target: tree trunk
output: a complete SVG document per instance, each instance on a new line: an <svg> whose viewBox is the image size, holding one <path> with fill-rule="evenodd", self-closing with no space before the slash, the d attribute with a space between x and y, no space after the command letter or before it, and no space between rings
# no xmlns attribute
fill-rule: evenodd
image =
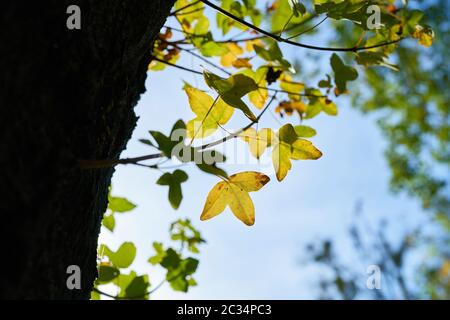
<svg viewBox="0 0 450 320"><path fill-rule="evenodd" d="M163 24L173 4L172 0L50 0L33 2L9 1L2 4L0 16L2 40L0 70L1 87L0 140L0 173L2 188L0 204L2 218L0 230L2 243L2 268L0 298L21 299L88 299L96 276L96 250L102 216L107 207L107 195L113 169L81 170L78 164L78 159L117 159L130 137L137 119L133 110L143 90L153 41ZM66 12L68 5L78 5L81 9L81 30L69 30L65 23L69 16ZM81 290L68 290L66 282L69 275L66 271L71 264L81 268Z"/></svg>

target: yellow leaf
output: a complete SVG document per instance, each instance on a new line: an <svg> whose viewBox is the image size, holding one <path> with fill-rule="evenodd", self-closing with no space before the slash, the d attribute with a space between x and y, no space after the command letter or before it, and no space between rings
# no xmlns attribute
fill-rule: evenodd
<svg viewBox="0 0 450 320"><path fill-rule="evenodd" d="M240 135L241 138L249 144L250 152L255 158L259 159L266 149L268 147L271 145L274 134L270 128L266 128L262 129L258 132L253 128L249 128Z"/></svg>
<svg viewBox="0 0 450 320"><path fill-rule="evenodd" d="M424 46L425 47L429 47L431 46L433 42L434 34L431 29L426 29L419 25L417 25L413 34L414 38L418 39L420 45Z"/></svg>
<svg viewBox="0 0 450 320"><path fill-rule="evenodd" d="M338 114L338 110L336 104L330 100L329 100L325 98L319 98L319 99L322 103L322 109L325 113L329 115L334 116Z"/></svg>
<svg viewBox="0 0 450 320"><path fill-rule="evenodd" d="M232 66L238 69L239 68L252 68L252 66L249 61L251 59L249 58L238 58L232 62Z"/></svg>
<svg viewBox="0 0 450 320"><path fill-rule="evenodd" d="M234 43L228 43L226 44L229 50L229 52L221 57L221 64L225 67L231 67L233 62L234 61L244 52L242 48L236 44Z"/></svg>
<svg viewBox="0 0 450 320"><path fill-rule="evenodd" d="M275 112L278 113L283 113L289 116L290 116L296 111L300 114L306 112L307 108L307 107L303 102L299 101L283 101L276 107Z"/></svg>
<svg viewBox="0 0 450 320"><path fill-rule="evenodd" d="M188 97L191 110L196 114L196 118L189 121L186 126L188 135L190 137L205 137L214 133L220 125L226 124L231 117L234 111L234 109L228 105L220 98L214 105L214 99L204 92L192 87L185 87L185 91Z"/></svg>
<svg viewBox="0 0 450 320"><path fill-rule="evenodd" d="M255 221L255 211L253 202L248 193L248 192L241 188L236 184L230 183L228 193L229 193L228 204L231 210L235 216L245 224L249 226L253 225Z"/></svg>
<svg viewBox="0 0 450 320"><path fill-rule="evenodd" d="M204 6L203 3L199 2L198 3L194 3L194 1L182 0L176 0L174 9L177 10L181 9L187 6L187 4L191 6L185 10L181 11L184 14L179 17L182 17L184 23L185 20L188 23L192 22L197 19L204 17L203 11L199 9Z"/></svg>
<svg viewBox="0 0 450 320"><path fill-rule="evenodd" d="M230 182L237 185L243 189L248 192L252 192L260 190L270 179L269 177L259 172L248 171L244 172L230 176L229 179Z"/></svg>
<svg viewBox="0 0 450 320"><path fill-rule="evenodd" d="M290 146L285 143L280 143L275 146L272 152L272 159L274 167L278 181L282 181L286 176L288 172L292 167L290 159Z"/></svg>
<svg viewBox="0 0 450 320"><path fill-rule="evenodd" d="M310 141L304 139L298 138L294 128L291 124L287 124L280 128L277 134L277 138L272 153L272 160L278 181L282 181L286 176L288 172L292 167L291 160L314 160L319 159L322 155L321 151L316 148Z"/></svg>
<svg viewBox="0 0 450 320"><path fill-rule="evenodd" d="M254 47L252 46L257 45L262 47L264 46L263 42L259 39L253 39L255 40L250 40L245 42L245 46L247 51L249 52L253 52L254 51Z"/></svg>
<svg viewBox="0 0 450 320"><path fill-rule="evenodd" d="M208 195L200 218L202 221L210 219L223 212L227 206L228 206L236 217L244 223L249 226L253 225L255 221L255 211L253 203L249 195L249 192L257 191L263 187L270 179L264 174L257 172L243 172L230 176L229 180L217 183L211 190Z"/></svg>
<svg viewBox="0 0 450 320"><path fill-rule="evenodd" d="M291 153L291 159L296 160L314 160L319 159L322 155L321 151L316 148L310 141L303 139L298 139L292 144Z"/></svg>
<svg viewBox="0 0 450 320"><path fill-rule="evenodd" d="M220 182L214 186L209 193L200 219L202 220L207 220L212 218L216 216L224 211L228 203L228 190L225 189L228 185L228 182Z"/></svg>
<svg viewBox="0 0 450 320"><path fill-rule="evenodd" d="M296 101L300 100L300 96L298 94L302 91L304 90L305 86L303 83L295 82L289 74L283 73L280 78L280 89L292 94L288 94L291 99Z"/></svg>
<svg viewBox="0 0 450 320"><path fill-rule="evenodd" d="M250 69L243 70L242 73L247 76L252 78L258 86L258 89L250 92L248 96L250 101L253 105L259 109L262 109L265 105L269 95L267 88L266 90L267 85L266 76L267 72L267 68L258 68L256 72Z"/></svg>

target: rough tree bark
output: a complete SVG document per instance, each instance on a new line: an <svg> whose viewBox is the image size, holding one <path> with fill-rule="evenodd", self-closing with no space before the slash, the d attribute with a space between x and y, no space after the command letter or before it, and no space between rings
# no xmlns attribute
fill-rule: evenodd
<svg viewBox="0 0 450 320"><path fill-rule="evenodd" d="M0 204L2 219L0 223L2 267L0 298L51 299L88 299L96 273L96 248L102 215L107 206L107 194L113 169L81 170L76 162L80 159L94 159L117 158L127 143L137 120L133 110L143 90L153 40L162 26L173 4L173 0L51 0L30 2L12 1L3 2L0 14L1 44L0 77L1 81L0 98L0 173L2 189ZM78 265L82 272L81 290L69 290L66 286L66 270L69 265ZM81 8L81 30L66 29L67 7L74 4Z"/></svg>

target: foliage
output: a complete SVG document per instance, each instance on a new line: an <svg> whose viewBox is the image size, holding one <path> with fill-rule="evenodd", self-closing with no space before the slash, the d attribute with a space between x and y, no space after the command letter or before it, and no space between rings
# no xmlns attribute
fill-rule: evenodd
<svg viewBox="0 0 450 320"><path fill-rule="evenodd" d="M94 301L100 299L102 295L118 300L147 299L165 283L169 283L173 290L187 292L189 288L196 285L193 275L197 269L199 263L198 259L185 255L189 253L196 255L199 253L199 245L205 242L198 231L192 225L189 219L179 219L172 223L169 230L171 240L179 246L179 248L165 247L159 242L153 242L153 248L156 253L147 260L152 265L159 266L166 270L166 277L157 285L151 284L149 275L141 275L130 269L135 259L137 252L136 246L131 242L125 242L115 251L104 245L100 245L98 251L99 262L98 267L98 276L91 297ZM119 207L125 210L124 204L132 204L127 199L110 196L110 200L107 211L115 210L118 202L122 205ZM106 293L102 286L115 286L117 294ZM105 215L103 222L104 227L112 231L107 222L110 215ZM128 205L129 212L136 207Z"/></svg>
<svg viewBox="0 0 450 320"><path fill-rule="evenodd" d="M159 149L168 160L173 156L180 158L174 151L175 143L182 143L186 148L182 162L187 164L195 162L201 170L204 164L193 160L195 153L212 147L208 145L192 148L193 143L222 130L232 117L248 117L249 125L232 136L240 135L249 144L250 153L259 159L266 149L271 148L274 167L278 181L282 181L292 167L291 160L318 159L322 154L307 138L313 137L317 131L302 123L323 113L333 116L338 115L338 109L332 97L350 93L351 83L358 78L359 73L356 68L367 68L375 66L394 66L388 60L403 39L408 37L418 39L419 44L430 46L433 34L429 27L421 23L424 13L406 6L399 8L390 1L300 1L274 0L269 7L259 7L254 0L233 1L225 0L218 6L208 1L185 0L176 2L172 16L174 21L167 24L155 44L150 70L159 71L169 66L203 75L205 84L213 91L213 96L185 82L184 88L190 107L196 116L186 124L187 132L182 138L170 141L170 137L151 132L157 144L145 142ZM292 78L298 75L293 62L288 61L278 43L285 43L305 49L330 52L330 70L334 76L325 73L325 80L319 81L317 86L306 81L297 81ZM338 26L345 26L351 33L359 36L357 44L350 46L325 47L305 44L291 40L314 30L326 19L333 19ZM266 128L258 134L251 126L262 121L262 117L274 100L279 102L275 110L282 117L298 114L298 124L289 122L277 130ZM212 70L198 71L176 64L182 54L190 55L206 63ZM382 24L374 29L368 23L370 16L368 9L372 4L380 7ZM171 184L169 197L173 207L177 209L181 200L181 182ZM204 170L227 180L223 171L214 171L217 160ZM216 27L212 26L206 7L211 7L216 10ZM245 201L248 205L247 217L253 216L253 202ZM135 163L151 158L144 156L135 159ZM320 23L312 24L322 17ZM257 116L254 109L261 110ZM215 74L218 70L223 76ZM235 113L234 108L241 112Z"/></svg>
<svg viewBox="0 0 450 320"><path fill-rule="evenodd" d="M445 197L434 200L443 183L430 179L421 164L411 163L412 155L419 157L422 152L418 130L437 136L441 143L448 143L448 109L445 104L448 100L441 96L442 85L421 76L422 69L417 59L422 52L412 43L404 44L408 37L426 48L433 44L434 32L425 22L424 12L409 6L405 0L400 7L392 0L316 0L312 1L286 0L274 0L264 8L254 0L221 0L218 5L206 0L177 0L167 23L155 41L149 71L158 72L170 67L203 76L203 83L209 90L185 82L183 87L193 118L187 121L179 120L173 126L169 135L153 130L149 131L150 136L139 141L156 150L152 154L117 160L99 160L94 167L122 164L135 165L163 172L156 184L169 187L168 199L174 210L179 208L183 197L182 186L189 176L180 168L172 172L160 166L155 160L173 161L181 166L194 165L202 172L216 176L219 181L208 194L200 220L206 220L216 216L229 207L234 215L247 226L255 223L255 208L249 193L260 189L271 180L263 173L251 171L229 174L217 164L226 165L226 157L212 148L233 138L239 137L248 144L249 153L258 159L270 149L275 174L279 183L286 178L293 165L291 160L317 160L323 154L309 139L318 134L308 121L319 116L337 116L340 97L350 94L357 105L366 110L389 108L402 116L402 124L393 126L384 120L383 126L389 134L393 146L402 145L401 152L391 147L388 154L394 173L393 184L419 195L427 204L446 209ZM153 244L156 254L148 261L167 270L166 280L174 290L187 291L195 282L192 277L199 262L193 258L181 256L184 246L196 254L198 244L204 241L187 220L178 222L170 230L182 228L172 239L181 243L181 250L166 248L160 243ZM151 285L147 275L138 276L135 272L124 274L120 268L127 268L134 258L135 253L132 244L126 243L115 252L103 245L101 252L108 257L108 262L100 264L100 274L97 286L107 283L117 285L121 291L114 298L149 297ZM329 60L328 70L319 69L314 77L303 73L298 62L289 60L283 51L284 45L289 45L305 51L318 52ZM326 19L333 34L337 35L338 43L316 45L295 41L317 31ZM110 231L114 230L116 213L132 210L135 206L124 199L110 197L110 206L102 224ZM419 106L432 101L433 107L442 114L442 124L437 133L424 122L426 111L417 107L403 108L404 100ZM278 128L254 129L264 121L263 116L273 109L282 123ZM407 70L413 74L394 73L400 68L392 62L406 55L416 57L415 65L409 64ZM191 56L206 64L203 71L192 69L179 63L182 55ZM367 22L371 19L370 8L374 4L380 9L382 24L374 28ZM225 127L233 119L246 120L249 124L232 134ZM416 88L423 80L433 82L433 92L407 92ZM221 131L229 133L225 138L202 144L202 140ZM418 81L413 85L401 90L395 82L400 79L402 84L408 81ZM448 163L448 155L438 151L434 156ZM358 89L353 85L357 79L366 83ZM367 86L373 92L365 97ZM193 234L191 238L185 238L188 230ZM211 8L215 10L215 27L213 19Z"/></svg>

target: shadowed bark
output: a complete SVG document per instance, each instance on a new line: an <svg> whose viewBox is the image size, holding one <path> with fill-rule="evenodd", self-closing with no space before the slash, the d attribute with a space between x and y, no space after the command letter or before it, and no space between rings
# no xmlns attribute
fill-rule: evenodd
<svg viewBox="0 0 450 320"><path fill-rule="evenodd" d="M2 278L0 288L0 298L53 299L88 299L96 274L96 249L102 215L107 205L107 192L114 169L81 170L78 165L78 159L95 159L118 158L130 137L137 120L133 109L143 91L153 40L162 26L173 4L173 0L52 0L30 2L8 1L3 4L0 13L1 30L0 91L0 173L2 189L0 205L2 216L0 231L2 244ZM66 8L73 3L81 8L81 30L68 30L66 26ZM81 269L81 290L68 290L66 269L70 265L78 265Z"/></svg>

